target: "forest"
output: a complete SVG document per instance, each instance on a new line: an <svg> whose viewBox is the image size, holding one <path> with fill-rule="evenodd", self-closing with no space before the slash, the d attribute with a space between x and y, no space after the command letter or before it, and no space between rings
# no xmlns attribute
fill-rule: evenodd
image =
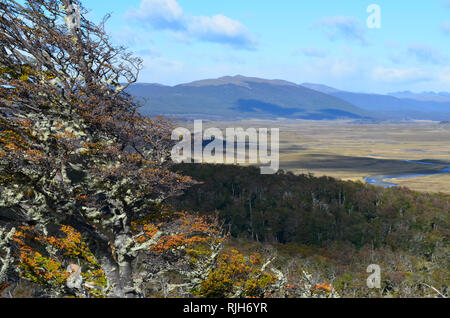
<svg viewBox="0 0 450 318"><path fill-rule="evenodd" d="M225 227L238 244L252 246L277 246L280 254L284 254L284 262L306 262L316 269L316 275L325 280L337 282L342 287L344 283L348 290L341 290L343 295L367 296L364 277L366 267L371 263L383 264L386 274L383 288L373 295L394 294L398 296L411 297L428 294L426 283L440 287L442 293L448 293L449 273L449 225L450 197L445 194L435 194L415 192L405 188L394 188L386 189L357 182L346 182L327 177L318 178L311 175L296 175L282 171L276 175L260 175L257 168L232 166L183 164L174 167L175 171L188 175L200 182L172 202L175 206L208 215L213 211L218 214Z"/></svg>

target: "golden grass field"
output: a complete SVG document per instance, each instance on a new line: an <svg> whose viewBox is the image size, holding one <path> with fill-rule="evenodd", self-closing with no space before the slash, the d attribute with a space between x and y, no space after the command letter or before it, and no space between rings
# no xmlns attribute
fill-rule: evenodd
<svg viewBox="0 0 450 318"><path fill-rule="evenodd" d="M258 128L269 128L274 127L280 129L280 156L281 168L296 173L312 173L317 176L329 176L347 180L358 180L363 181L363 177L417 174L425 174L429 172L436 172L450 167L450 127L434 122L419 122L400 124L358 124L342 121L338 122L286 121L271 121L251 120L246 122L216 123L204 123L204 128L216 127L222 129L227 127ZM393 179L388 181L419 191L440 192L450 194L450 173L422 177ZM432 165L425 165L412 162L405 162L405 160L432 160L438 164Z"/></svg>

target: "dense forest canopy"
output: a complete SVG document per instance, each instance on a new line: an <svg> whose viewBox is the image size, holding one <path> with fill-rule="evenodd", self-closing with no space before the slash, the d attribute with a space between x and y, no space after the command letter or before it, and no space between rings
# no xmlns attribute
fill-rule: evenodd
<svg viewBox="0 0 450 318"><path fill-rule="evenodd" d="M329 242L346 241L359 248L365 245L377 247L389 245L393 248L406 249L432 256L435 250L448 244L449 225L450 196L443 194L419 193L403 188L386 189L355 182L346 182L327 177L317 178L310 175L297 175L281 172L274 176L259 175L259 169L230 166L200 165L184 164L175 166L175 171L188 175L202 183L191 188L175 202L186 208L203 212L219 211L221 216L229 226L233 236L244 236L258 241L283 243L296 242L310 245L323 246Z"/></svg>
<svg viewBox="0 0 450 318"><path fill-rule="evenodd" d="M420 193L403 188L386 189L357 182L342 181L327 177L317 178L311 175L296 175L284 172L271 176L260 175L258 168L248 167L182 164L174 167L175 171L192 177L201 183L187 190L184 195L173 200L173 205L207 214L216 211L233 237L246 241L257 241L263 245L274 244L290 255L289 260L303 254L301 263L310 256L321 255L327 259L324 266L340 268L340 279L348 279L349 275L360 276L367 266L376 259L384 265L384 270L396 278L399 295L417 297L421 292L420 284L428 282L440 287L448 295L450 260L449 238L450 230L450 196L445 194ZM365 296L364 288L352 292L349 286L342 294L351 296L353 292ZM407 284L413 291L405 294L401 284ZM419 275L408 283L408 273ZM319 264L324 261L313 258L313 262ZM355 287L361 280L352 282ZM367 253L373 255L367 259Z"/></svg>

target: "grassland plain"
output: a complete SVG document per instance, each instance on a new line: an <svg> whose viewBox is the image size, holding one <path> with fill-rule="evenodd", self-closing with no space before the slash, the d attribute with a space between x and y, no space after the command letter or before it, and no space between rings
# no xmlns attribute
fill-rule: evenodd
<svg viewBox="0 0 450 318"><path fill-rule="evenodd" d="M329 176L345 180L359 181L364 182L364 177L379 177L404 175L428 175L423 177L403 178L393 178L386 181L418 191L429 192L440 192L450 194L450 173L430 175L426 174L436 173L450 166L450 127L436 122L426 121L420 121L404 123L364 124L356 124L349 121L291 121L283 120L272 121L250 120L238 122L204 122L204 128L216 127L222 129L230 127L280 128L280 168L297 173L311 173L317 176ZM423 164L423 161L435 164Z"/></svg>

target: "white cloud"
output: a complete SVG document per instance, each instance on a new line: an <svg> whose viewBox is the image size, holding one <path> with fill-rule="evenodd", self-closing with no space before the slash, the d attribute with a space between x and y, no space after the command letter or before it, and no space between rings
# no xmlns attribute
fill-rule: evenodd
<svg viewBox="0 0 450 318"><path fill-rule="evenodd" d="M432 47L428 45L421 43L417 42L409 45L408 50L408 54L412 55L417 58L420 62L428 62L434 64L440 64L445 62L446 58L438 51Z"/></svg>
<svg viewBox="0 0 450 318"><path fill-rule="evenodd" d="M444 90L448 91L448 87L450 87L450 67L445 67L445 68L441 70L441 71L438 75L438 80L442 83L443 83L445 88L442 90Z"/></svg>
<svg viewBox="0 0 450 318"><path fill-rule="evenodd" d="M150 34L146 32L138 32L134 29L133 29L128 26L125 26L119 29L111 31L113 41L120 45L124 45L128 47L143 43L147 43L152 42Z"/></svg>
<svg viewBox="0 0 450 318"><path fill-rule="evenodd" d="M375 80L380 82L395 83L408 83L426 81L431 80L429 73L421 69L417 68L412 68L402 69L394 68L378 67L373 70L372 77Z"/></svg>
<svg viewBox="0 0 450 318"><path fill-rule="evenodd" d="M150 48L143 49L136 52L137 53L141 56L159 57L161 57L161 52L154 47L148 47Z"/></svg>
<svg viewBox="0 0 450 318"><path fill-rule="evenodd" d="M353 75L358 71L357 67L353 61L337 58L339 59L333 59L327 60L323 63L321 63L321 65L324 69L328 69L330 75L334 77L341 78L343 78L348 77Z"/></svg>
<svg viewBox="0 0 450 318"><path fill-rule="evenodd" d="M144 68L141 72L141 76L140 80L146 82L154 82L166 84L167 83L171 83L176 76L183 73L185 66L183 62L175 60L160 56L142 55Z"/></svg>
<svg viewBox="0 0 450 318"><path fill-rule="evenodd" d="M185 14L179 4L174 0L142 0L139 9L131 9L127 12L126 18L141 25L150 27L154 29L176 31L175 36L185 42L189 42L190 39L194 39L207 42L226 44L238 49L247 49L251 50L255 48L256 44L247 27L240 22L220 14L215 15L211 17L205 16L190 16Z"/></svg>
<svg viewBox="0 0 450 318"><path fill-rule="evenodd" d="M188 33L202 40L212 42L227 43L235 47L240 47L249 49L254 48L254 42L248 29L240 22L220 14L212 17L208 17L202 16L192 17L188 26Z"/></svg>
<svg viewBox="0 0 450 318"><path fill-rule="evenodd" d="M175 0L142 0L139 9L130 9L126 14L126 18L157 29L165 29L178 30L184 28L184 17L183 10Z"/></svg>
<svg viewBox="0 0 450 318"><path fill-rule="evenodd" d="M366 34L366 30L364 26L360 20L354 17L340 16L335 16L333 17L327 17L316 21L315 26L320 28L330 40L334 41L340 39L342 39L357 43L361 45L367 45Z"/></svg>
<svg viewBox="0 0 450 318"><path fill-rule="evenodd" d="M302 75L304 81L310 82L313 81L321 83L330 80L335 80L339 82L349 82L355 79L361 80L361 77L367 66L359 59L355 57L350 58L338 57L330 57L328 58L324 58L312 60L307 63L301 63L298 71L297 72Z"/></svg>

